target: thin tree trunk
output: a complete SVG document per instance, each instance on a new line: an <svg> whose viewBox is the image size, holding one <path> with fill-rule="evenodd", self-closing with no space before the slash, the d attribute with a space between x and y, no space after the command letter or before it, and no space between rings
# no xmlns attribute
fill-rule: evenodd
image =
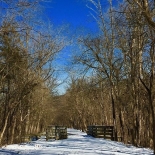
<svg viewBox="0 0 155 155"><path fill-rule="evenodd" d="M153 103L151 92L152 91L147 92L150 94L148 94L149 96L149 102L151 109L152 122L152 126L153 138L153 143L154 155L155 153L155 115Z"/></svg>
<svg viewBox="0 0 155 155"><path fill-rule="evenodd" d="M8 113L5 119L4 125L2 129L2 131L0 135L0 145L2 145L2 141L4 136L4 134L6 130L7 126L10 113Z"/></svg>
<svg viewBox="0 0 155 155"><path fill-rule="evenodd" d="M115 103L112 90L111 91L111 98L112 102L111 100L112 104L112 112L113 120L114 130L115 128L114 133L114 137L115 135L114 140L118 141L116 140L118 140L117 137L117 127L116 114L115 107Z"/></svg>
<svg viewBox="0 0 155 155"><path fill-rule="evenodd" d="M13 125L11 134L11 138L10 143L13 144L15 135L15 130L16 124L16 120L15 118Z"/></svg>

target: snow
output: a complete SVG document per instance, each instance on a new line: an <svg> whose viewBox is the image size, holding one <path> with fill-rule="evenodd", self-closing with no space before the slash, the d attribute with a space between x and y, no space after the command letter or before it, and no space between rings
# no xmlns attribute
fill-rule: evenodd
<svg viewBox="0 0 155 155"><path fill-rule="evenodd" d="M25 155L76 155L74 154L83 155L132 155L153 155L153 151L149 149L143 148L137 148L133 146L128 146L122 143L103 139L95 138L89 136L85 133L78 130L73 129L69 129L67 130L68 134L68 139L60 140L55 140L47 141L43 138L36 141L31 141L27 143L9 145L1 147L0 150L0 155L20 155L18 154Z"/></svg>

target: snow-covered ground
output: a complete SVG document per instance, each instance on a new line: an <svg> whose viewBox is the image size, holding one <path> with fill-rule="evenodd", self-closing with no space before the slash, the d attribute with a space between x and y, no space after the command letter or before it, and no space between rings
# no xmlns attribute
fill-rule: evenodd
<svg viewBox="0 0 155 155"><path fill-rule="evenodd" d="M143 148L138 148L131 146L125 146L127 145L121 143L108 140L100 139L87 136L87 134L77 130L73 129L68 129L68 139L60 140L48 141L48 142L44 139L40 139L36 141L32 141L28 143L27 143L8 145L4 147L0 148L0 155L17 155L21 154L28 155L76 155L74 154L83 155L132 155L153 155L153 151L149 149Z"/></svg>

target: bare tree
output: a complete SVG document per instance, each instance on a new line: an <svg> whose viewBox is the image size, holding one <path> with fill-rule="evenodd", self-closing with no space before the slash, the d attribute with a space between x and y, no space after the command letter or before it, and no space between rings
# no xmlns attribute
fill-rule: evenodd
<svg viewBox="0 0 155 155"><path fill-rule="evenodd" d="M155 30L155 23L154 19L155 13L154 7L155 3L154 0L127 0L130 4L132 3L136 4L141 11L145 19L151 27Z"/></svg>

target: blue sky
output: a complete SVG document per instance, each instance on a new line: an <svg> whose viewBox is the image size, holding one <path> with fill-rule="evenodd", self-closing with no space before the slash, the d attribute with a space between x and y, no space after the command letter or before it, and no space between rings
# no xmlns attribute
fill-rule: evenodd
<svg viewBox="0 0 155 155"><path fill-rule="evenodd" d="M75 28L75 27L79 27L83 26L89 29L89 28L93 30L96 26L96 23L90 14L90 12L93 12L86 6L92 6L92 3L90 3L90 0L48 0L44 2L43 5L45 9L45 15L54 25L69 24ZM108 2L108 0L101 0L102 6L105 12L107 10ZM115 5L116 4L118 0L113 0L113 4ZM99 0L94 0L97 1Z"/></svg>
<svg viewBox="0 0 155 155"><path fill-rule="evenodd" d="M44 10L45 20L47 19L52 23L55 28L65 25L69 25L68 30L67 28L68 34L67 38L68 37L73 37L77 38L80 35L85 35L89 34L93 35L97 33L98 31L98 27L96 22L91 15L91 10L86 6L89 5L90 7L91 3L87 0L47 0L49 1L43 3ZM67 47L62 51L60 53L58 58L56 62L57 64L57 68L61 68L59 69L61 70L69 64L69 59L71 59L71 55L75 52L76 45L71 44L73 45ZM58 87L60 93L64 93L66 84L64 84ZM108 4L107 0L101 0L105 12L107 9L107 4ZM68 75L63 72L60 76L59 81L61 81ZM114 4L117 0L113 0Z"/></svg>
<svg viewBox="0 0 155 155"><path fill-rule="evenodd" d="M90 14L90 9L86 6L87 2L86 1L88 0L51 0L51 2L47 2L43 3L44 8L44 12L45 18L49 20L53 25L55 28L68 25L67 31L68 31L67 35L68 39L70 39L74 37L78 37L78 35L85 33L87 34L92 32L93 31L95 32L97 27L96 23L92 18ZM67 73L63 72L63 69L68 65L70 64L70 60L73 54L75 46L74 44L71 45L67 47L59 53L58 57L55 63L56 64L55 67L59 70L61 70L57 73L60 73L58 82L59 81L63 81L67 77ZM65 92L66 82L58 87L58 90L61 94Z"/></svg>
<svg viewBox="0 0 155 155"><path fill-rule="evenodd" d="M64 23L68 24L68 23L72 25L73 27L77 27L83 25L87 26L87 23L89 23L89 11L90 11L86 6L86 0L51 0L51 2L50 3L46 3L46 13L47 15L53 24L54 23L56 25L64 24Z"/></svg>

